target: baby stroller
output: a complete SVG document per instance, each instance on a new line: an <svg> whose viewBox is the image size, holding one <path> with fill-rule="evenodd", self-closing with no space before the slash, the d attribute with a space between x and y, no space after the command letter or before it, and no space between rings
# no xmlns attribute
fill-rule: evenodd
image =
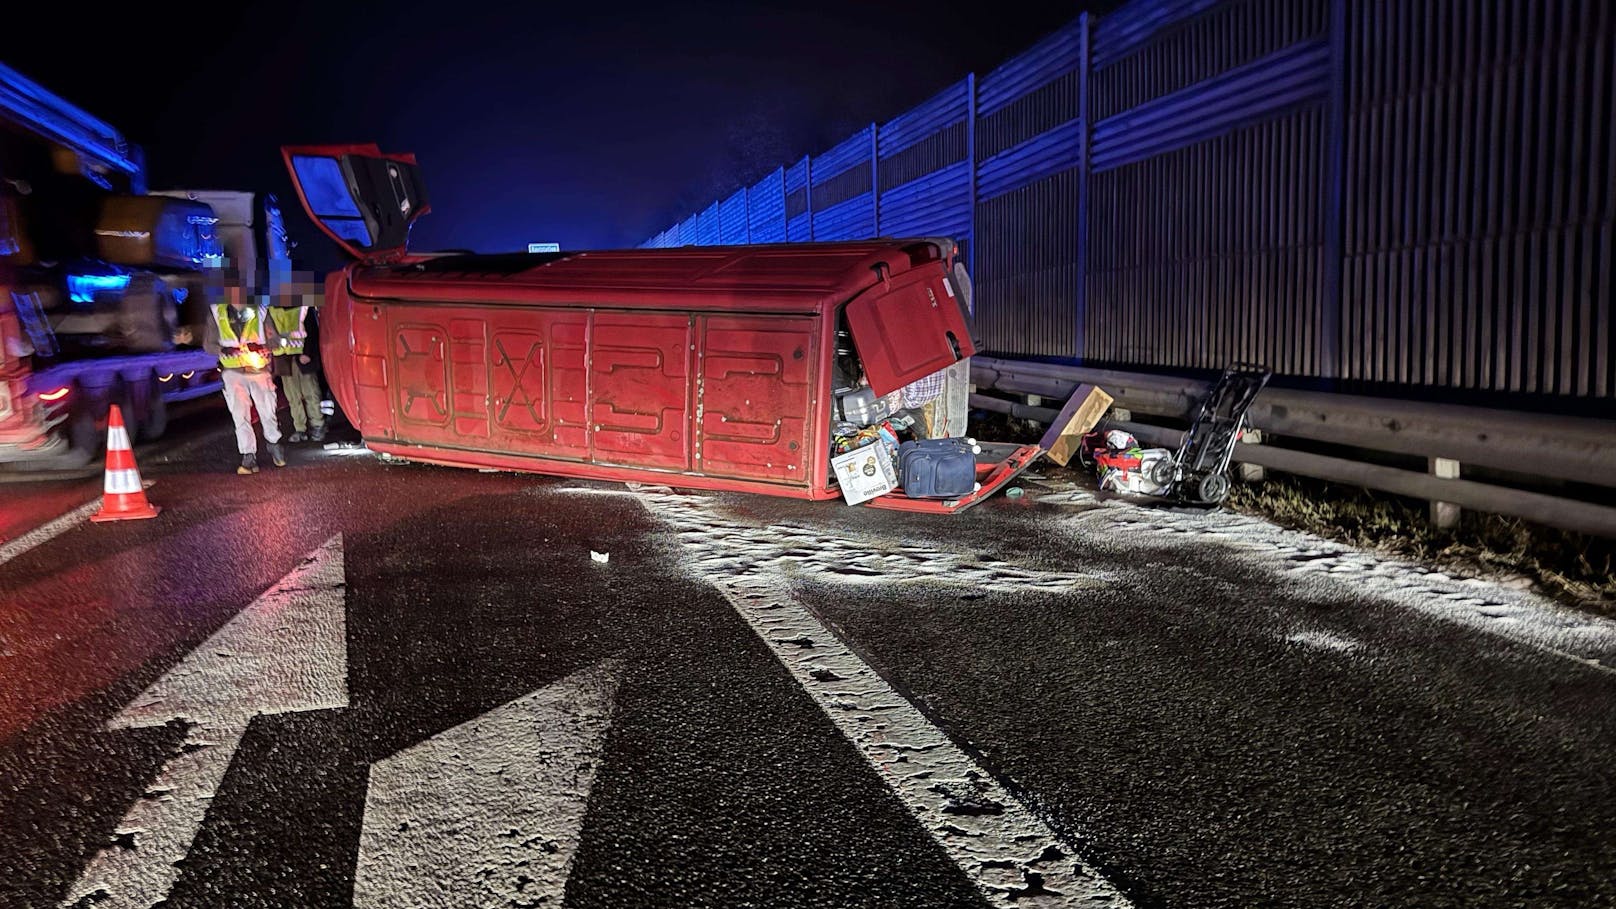
<svg viewBox="0 0 1616 909"><path fill-rule="evenodd" d="M1257 394L1268 382L1272 372L1262 367L1236 363L1225 370L1202 402L1174 457L1152 465L1155 475L1149 478L1165 490L1163 494L1183 504L1219 505L1227 498L1230 488L1227 472L1235 446L1247 424L1247 410Z"/></svg>

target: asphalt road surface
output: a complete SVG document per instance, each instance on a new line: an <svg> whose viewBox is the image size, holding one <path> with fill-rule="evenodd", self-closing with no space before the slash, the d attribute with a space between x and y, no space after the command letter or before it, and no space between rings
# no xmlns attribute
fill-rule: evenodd
<svg viewBox="0 0 1616 909"><path fill-rule="evenodd" d="M1527 593L1445 576L1241 518L1099 501L1051 468L1019 499L998 498L955 518L381 462L360 448L296 447L290 467L237 478L224 415L139 454L157 519L108 525L84 522L95 481L0 485L0 906L764 906L775 907L1126 906L1616 906L1616 623L1565 612Z"/></svg>

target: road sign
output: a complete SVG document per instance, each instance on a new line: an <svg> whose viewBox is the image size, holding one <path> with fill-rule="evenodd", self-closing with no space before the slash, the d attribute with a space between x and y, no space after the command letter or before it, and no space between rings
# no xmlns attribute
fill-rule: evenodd
<svg viewBox="0 0 1616 909"><path fill-rule="evenodd" d="M556 253L560 252L560 243L528 243L528 253Z"/></svg>

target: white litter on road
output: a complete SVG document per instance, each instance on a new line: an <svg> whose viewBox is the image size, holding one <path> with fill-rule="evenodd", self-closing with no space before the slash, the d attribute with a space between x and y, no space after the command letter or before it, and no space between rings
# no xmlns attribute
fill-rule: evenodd
<svg viewBox="0 0 1616 909"><path fill-rule="evenodd" d="M1254 517L1223 511L1203 513L1166 510L1115 500L1100 500L1083 489L1065 488L1039 498L1040 502L1088 507L1064 519L1064 530L1078 537L1094 540L1131 540L1150 547L1220 548L1238 554L1242 564L1266 569L1296 597L1313 603L1349 596L1366 597L1522 644L1605 673L1616 673L1616 621L1563 607L1542 596L1483 579L1455 579L1440 571L1291 530Z"/></svg>
<svg viewBox="0 0 1616 909"><path fill-rule="evenodd" d="M89 896L94 906L145 909L165 900L252 718L256 715L345 707L348 703L343 540L333 537L155 682L107 724L108 730L160 726L179 719L189 723L184 743L114 830L114 840L90 861L61 904L68 907Z"/></svg>
<svg viewBox="0 0 1616 909"><path fill-rule="evenodd" d="M1342 652L1349 652L1357 650L1363 646L1361 642L1347 636L1324 630L1306 630L1293 633L1285 637L1288 642L1319 650Z"/></svg>
<svg viewBox="0 0 1616 909"><path fill-rule="evenodd" d="M372 764L352 896L355 909L382 907L496 907L561 905L614 707L620 664L610 660L498 707Z"/></svg>
<svg viewBox="0 0 1616 909"><path fill-rule="evenodd" d="M634 498L637 494L632 490L625 488L595 487L577 487L537 487L533 491L540 494L586 495L593 496L621 497Z"/></svg>
<svg viewBox="0 0 1616 909"><path fill-rule="evenodd" d="M691 558L686 567L719 590L934 839L993 905L1006 907L1129 906L1130 902L1097 872L1075 856L1075 851L838 639L793 595L788 570L825 570L861 551L862 542L824 539L804 529L780 526L761 528L725 518L720 507L708 499L647 493L641 498L651 512L676 528ZM1050 576L997 564L990 569L971 564L960 553L902 552L877 557L882 582L960 580L949 576L963 571L977 579L966 583L1070 585L1093 581L1082 575ZM832 551L816 554L810 550L823 545Z"/></svg>
<svg viewBox="0 0 1616 909"><path fill-rule="evenodd" d="M605 564L609 562L609 553L600 552L592 550L590 552L591 560L596 563Z"/></svg>

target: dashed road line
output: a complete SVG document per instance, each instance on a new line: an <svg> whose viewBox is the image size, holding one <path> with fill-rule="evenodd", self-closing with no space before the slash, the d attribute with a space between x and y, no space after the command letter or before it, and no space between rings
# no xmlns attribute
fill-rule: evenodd
<svg viewBox="0 0 1616 909"><path fill-rule="evenodd" d="M73 510L0 546L0 564L3 564L32 549L47 542L88 519L100 507L102 497L98 497Z"/></svg>
<svg viewBox="0 0 1616 909"><path fill-rule="evenodd" d="M682 531L701 531L684 542L693 549L692 570L716 587L925 829L993 905L1004 907L1130 906L1130 901L1015 797L824 626L795 595L788 578L757 551L723 543L725 528L732 543L750 528L738 522L726 522L712 505L698 498L645 493L641 498L651 512Z"/></svg>

